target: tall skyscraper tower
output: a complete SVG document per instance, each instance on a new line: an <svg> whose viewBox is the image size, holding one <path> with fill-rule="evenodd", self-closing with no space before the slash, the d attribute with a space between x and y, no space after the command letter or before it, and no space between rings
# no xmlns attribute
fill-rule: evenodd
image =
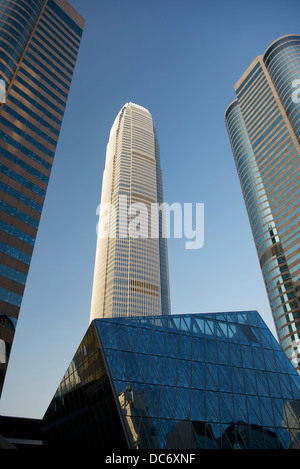
<svg viewBox="0 0 300 469"><path fill-rule="evenodd" d="M169 285L166 237L162 236L163 213L159 210L155 232L150 215L155 204L162 204L163 200L162 177L160 165L159 147L151 115L144 107L128 102L118 114L111 129L106 156L100 208L100 212L90 319L106 317L160 315L170 313Z"/></svg>
<svg viewBox="0 0 300 469"><path fill-rule="evenodd" d="M84 20L66 0L5 0L0 2L0 68L1 88L6 91L1 95L0 114L0 289L0 343L1 347L0 380L0 395L2 389L32 254L58 139L84 24Z"/></svg>
<svg viewBox="0 0 300 469"><path fill-rule="evenodd" d="M300 35L288 35L280 38L271 44L263 55L258 56L252 63L235 86L236 99L228 107L225 114L225 119L254 238L259 259L280 343L299 373L300 369L300 246L299 238L300 224L299 217L300 159Z"/></svg>

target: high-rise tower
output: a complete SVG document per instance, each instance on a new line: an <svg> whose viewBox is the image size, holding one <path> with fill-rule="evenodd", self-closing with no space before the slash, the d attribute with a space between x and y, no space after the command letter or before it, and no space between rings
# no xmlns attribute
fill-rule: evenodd
<svg viewBox="0 0 300 469"><path fill-rule="evenodd" d="M163 213L158 211L156 230L151 222L154 207L163 203L162 178L160 164L159 147L151 115L147 109L132 103L127 103L118 114L111 129L106 156L100 208L100 212L90 319L106 317L156 315L170 314L170 307L167 250L166 238L162 234Z"/></svg>
<svg viewBox="0 0 300 469"><path fill-rule="evenodd" d="M226 110L225 119L254 238L263 275L280 343L297 370L300 371L300 244L299 239L300 223L299 219L300 159L300 35L288 35L280 38L271 44L264 54L255 59L235 86L236 98Z"/></svg>
<svg viewBox="0 0 300 469"><path fill-rule="evenodd" d="M47 187L78 51L84 24L84 20L66 0L6 0L0 2L0 78L5 91L0 107L0 281L0 342L1 348L0 373L0 395L2 389L20 308Z"/></svg>

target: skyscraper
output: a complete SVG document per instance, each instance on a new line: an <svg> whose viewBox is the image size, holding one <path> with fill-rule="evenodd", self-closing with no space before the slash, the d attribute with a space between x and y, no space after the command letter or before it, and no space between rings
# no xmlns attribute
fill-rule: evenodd
<svg viewBox="0 0 300 469"><path fill-rule="evenodd" d="M230 104L225 113L225 119L253 234L260 263L280 343L283 349L297 370L300 371L300 278L299 209L300 131L300 35L288 35L280 38L271 44L263 55L257 56L235 86L236 99Z"/></svg>
<svg viewBox="0 0 300 469"><path fill-rule="evenodd" d="M136 104L128 103L122 107L113 124L108 141L101 199L91 310L90 318L126 316L136 316L170 314L170 308L167 251L166 237L162 236L163 222L163 215L161 211L157 211L156 228L153 232L153 208L163 203L162 177L160 163L159 147L151 115L148 110Z"/></svg>
<svg viewBox="0 0 300 469"><path fill-rule="evenodd" d="M0 56L1 83L6 90L0 105L0 153L1 157L0 178L0 326L0 340L3 350L0 366L0 395L2 389L28 272L54 156L74 69L84 24L84 20L66 0L7 0L0 3L0 35L1 39Z"/></svg>

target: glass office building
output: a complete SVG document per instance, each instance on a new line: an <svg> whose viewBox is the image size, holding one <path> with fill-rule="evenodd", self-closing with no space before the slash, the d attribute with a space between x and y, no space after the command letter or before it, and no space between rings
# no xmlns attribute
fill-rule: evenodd
<svg viewBox="0 0 300 469"><path fill-rule="evenodd" d="M126 103L118 114L111 129L107 148L102 190L93 286L90 319L128 315L158 315L170 313L170 305L167 248L167 240L163 233L164 212L158 209L163 202L163 191L159 147L152 117L148 110L134 103Z"/></svg>
<svg viewBox="0 0 300 469"><path fill-rule="evenodd" d="M226 110L225 117L228 132L245 201L261 267L279 339L283 349L297 370L300 371L300 246L299 239L300 223L299 219L300 131L300 35L289 35L281 38L272 43L263 55L258 56L235 85L236 98Z"/></svg>
<svg viewBox="0 0 300 469"><path fill-rule="evenodd" d="M300 377L257 312L241 312L110 318L96 319L91 323L42 420L42 439L45 448L94 448L108 450L143 449L274 449L300 448Z"/></svg>
<svg viewBox="0 0 300 469"><path fill-rule="evenodd" d="M1 89L6 91L1 94L0 113L0 153L1 157L0 180L0 341L5 350L1 356L0 371L0 395L2 389L32 254L45 197L58 138L70 87L84 24L84 20L66 0L2 0L0 4L0 69Z"/></svg>

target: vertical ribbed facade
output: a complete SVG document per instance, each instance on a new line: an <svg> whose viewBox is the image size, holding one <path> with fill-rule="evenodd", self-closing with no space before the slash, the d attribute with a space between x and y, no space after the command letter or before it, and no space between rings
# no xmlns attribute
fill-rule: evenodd
<svg viewBox="0 0 300 469"><path fill-rule="evenodd" d="M3 0L0 4L0 78L5 82L6 94L5 102L0 105L0 303L0 335L1 343L5 342L5 363L0 363L0 395L2 389L28 272L58 139L84 24L83 18L64 0Z"/></svg>
<svg viewBox="0 0 300 469"><path fill-rule="evenodd" d="M225 112L225 119L239 177L262 271L280 343L283 349L297 370L300 370L300 246L299 238L300 224L299 216L300 164L300 100L296 99L296 80L300 78L300 36L290 34L273 42L263 55L256 58L235 86L236 100L231 103Z"/></svg>
<svg viewBox="0 0 300 469"><path fill-rule="evenodd" d="M101 197L99 226L103 223L103 218L107 219L110 226L110 234L105 237L98 234L90 319L105 317L156 315L169 314L170 310L167 247L166 238L162 236L162 215L160 211L156 237L151 235L151 206L163 203L162 175L160 165L159 147L151 115L144 107L128 102L121 110L116 118L111 130L107 149ZM130 225L138 220L145 230L130 231ZM114 214L102 210L106 205L114 208Z"/></svg>

